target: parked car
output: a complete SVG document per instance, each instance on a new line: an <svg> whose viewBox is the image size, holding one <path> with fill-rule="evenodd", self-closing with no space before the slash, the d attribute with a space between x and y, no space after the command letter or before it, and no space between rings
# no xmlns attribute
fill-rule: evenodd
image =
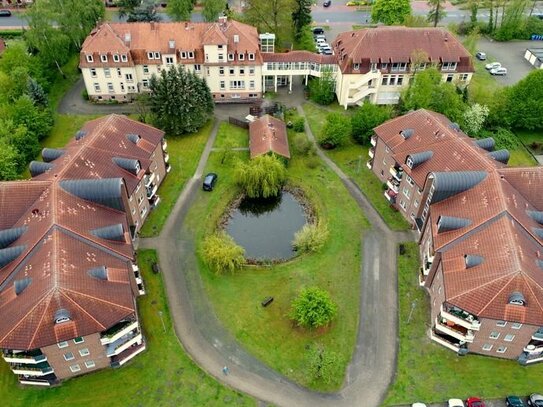
<svg viewBox="0 0 543 407"><path fill-rule="evenodd" d="M331 0L325 0L323 3L323 7L325 7L325 8L330 6L331 4Z"/></svg>
<svg viewBox="0 0 543 407"><path fill-rule="evenodd" d="M536 393L534 393L529 396L527 401L529 406L534 407L543 407L543 395Z"/></svg>
<svg viewBox="0 0 543 407"><path fill-rule="evenodd" d="M314 35L314 39L316 40L318 39L322 39L326 41L326 36L323 34L316 34L318 35Z"/></svg>
<svg viewBox="0 0 543 407"><path fill-rule="evenodd" d="M325 49L321 51L321 54L326 55L333 55L333 51L330 49Z"/></svg>
<svg viewBox="0 0 543 407"><path fill-rule="evenodd" d="M313 35L325 34L324 33L324 29L321 27L315 27L312 29Z"/></svg>
<svg viewBox="0 0 543 407"><path fill-rule="evenodd" d="M325 39L321 38L317 38L315 41L318 47L319 46L323 44L327 44Z"/></svg>
<svg viewBox="0 0 543 407"><path fill-rule="evenodd" d="M426 404L420 402L416 402L412 404L411 407L427 407Z"/></svg>
<svg viewBox="0 0 543 407"><path fill-rule="evenodd" d="M449 399L447 405L447 407L464 407L464 402L460 399Z"/></svg>
<svg viewBox="0 0 543 407"><path fill-rule="evenodd" d="M471 397L466 400L466 407L485 407L485 404L480 398L476 397Z"/></svg>
<svg viewBox="0 0 543 407"><path fill-rule="evenodd" d="M505 402L507 407L525 407L525 405L521 398L517 396L511 395L510 395L506 397Z"/></svg>
<svg viewBox="0 0 543 407"><path fill-rule="evenodd" d="M217 181L218 175L215 173L208 173L205 177L203 183L203 190L206 191L212 191Z"/></svg>
<svg viewBox="0 0 543 407"><path fill-rule="evenodd" d="M490 74L495 75L499 75L503 76L507 75L507 68L503 67L499 67L490 70Z"/></svg>
<svg viewBox="0 0 543 407"><path fill-rule="evenodd" d="M491 62L493 63L486 64L485 67L488 71L489 70L501 67L501 63L499 62Z"/></svg>
<svg viewBox="0 0 543 407"><path fill-rule="evenodd" d="M480 51L475 54L477 55L475 55L478 60L483 61L487 59L486 53Z"/></svg>
<svg viewBox="0 0 543 407"><path fill-rule="evenodd" d="M6 9L2 9L1 11L0 9L0 17L10 17L12 15L11 11Z"/></svg>

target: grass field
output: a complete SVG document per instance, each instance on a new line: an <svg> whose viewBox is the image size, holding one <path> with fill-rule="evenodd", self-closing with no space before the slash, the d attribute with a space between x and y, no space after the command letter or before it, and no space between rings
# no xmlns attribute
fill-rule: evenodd
<svg viewBox="0 0 543 407"><path fill-rule="evenodd" d="M384 404L388 406L411 403L416 401L427 402L443 402L449 398L466 398L474 395L488 399L502 398L509 394L525 395L537 390L543 373L543 364L523 367L515 361L509 361L474 355L458 356L453 352L430 341L427 332L429 328L430 310L429 298L425 290L419 287L417 273L420 265L417 244L412 242L406 244L406 254L398 257L399 301L399 316L400 342L396 378L390 389ZM412 304L416 304L412 313Z"/></svg>
<svg viewBox="0 0 543 407"><path fill-rule="evenodd" d="M159 234L167 218L175 204L179 195L187 181L191 178L197 167L200 157L213 127L213 121L211 120L202 128L197 133L185 135L178 137L166 137L167 143L167 148L170 158L169 162L172 168L160 187L158 193L161 198L161 203L151 211L143 227L140 232L140 237L146 237L155 236Z"/></svg>
<svg viewBox="0 0 543 407"><path fill-rule="evenodd" d="M272 367L300 384L321 390L334 390L339 388L343 381L345 368L352 355L358 320L360 250L360 237L367 224L356 205L337 177L319 161L315 169L307 167L307 158L301 158L291 151L293 157L288 168L290 184L301 187L317 212L319 218L327 223L331 234L321 253L310 255L303 255L284 264L267 267L248 267L233 275L216 276L200 261L201 273L209 297L219 318L247 350ZM220 153L212 153L207 168L219 173L219 181L213 193L199 192L185 222L186 227L196 236L198 243L207 234L215 231L217 222L228 204L238 193L233 176L233 163L220 164ZM328 290L339 307L338 317L327 330L309 331L295 327L287 316L291 301L302 287L315 285ZM338 352L342 360L338 368L339 373L333 382L329 384L314 381L308 376L306 362L309 346L314 343L322 344L326 350ZM270 295L274 297L272 305L266 308L259 306L262 299ZM235 153L239 159L248 159L248 153L244 151Z"/></svg>
<svg viewBox="0 0 543 407"><path fill-rule="evenodd" d="M147 350L120 369L109 369L67 381L60 387L48 389L38 388L21 388L17 385L16 376L9 371L6 363L0 361L0 397L3 406L15 407L24 406L56 407L64 404L73 407L102 406L106 407L161 406L254 406L255 402L251 399L220 385L203 371L187 356L175 336L160 274L153 274L150 270L151 264L156 261L155 251L147 250L138 252L138 261L146 286L147 294L137 299L140 318L147 344ZM159 312L162 312L165 330L160 317Z"/></svg>
<svg viewBox="0 0 543 407"><path fill-rule="evenodd" d="M249 146L249 134L247 129L243 129L239 127L230 124L226 122L222 122L219 127L216 141L213 147L219 149L223 148L227 145L232 148L244 148Z"/></svg>
<svg viewBox="0 0 543 407"><path fill-rule="evenodd" d="M327 155L347 174L354 180L390 228L394 230L406 230L410 227L408 223L399 212L390 207L383 195L383 191L382 184L376 176L366 167L366 163L369 159L368 154L368 147L357 144L350 140L345 145L335 149L326 151ZM326 110L311 103L306 103L303 107L309 124L315 137L320 133L326 114Z"/></svg>

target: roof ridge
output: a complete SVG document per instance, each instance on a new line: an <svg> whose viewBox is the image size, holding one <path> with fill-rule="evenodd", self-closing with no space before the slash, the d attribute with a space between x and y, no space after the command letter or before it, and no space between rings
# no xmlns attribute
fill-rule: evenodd
<svg viewBox="0 0 543 407"><path fill-rule="evenodd" d="M79 303L66 294L63 289L58 292L71 302L85 314L93 320L104 329L101 330L106 330L106 326L105 326L95 318L82 307L79 304Z"/></svg>
<svg viewBox="0 0 543 407"><path fill-rule="evenodd" d="M485 305L483 306L479 312L479 314L482 314L486 309L498 296L501 292L505 290L505 289L511 282L515 277L516 276L511 276L508 274L503 276L502 277L502 278L498 278L493 280L489 282L489 284L501 280L501 279L510 276L510 278L507 284L503 284L500 289L495 292L491 299L487 301ZM478 286L477 288L482 287L484 287L486 284L482 286Z"/></svg>
<svg viewBox="0 0 543 407"><path fill-rule="evenodd" d="M90 296L90 295L82 293L81 292L70 289L63 287L61 290L65 296L69 297L72 301L76 302L80 308L82 308L77 302L66 294L66 293L70 293L90 299L102 302L103 303L108 304L115 307L124 309L132 311L132 308L119 304L117 304L99 297ZM130 282L128 280L127 282L115 281L115 283L127 285L130 285Z"/></svg>

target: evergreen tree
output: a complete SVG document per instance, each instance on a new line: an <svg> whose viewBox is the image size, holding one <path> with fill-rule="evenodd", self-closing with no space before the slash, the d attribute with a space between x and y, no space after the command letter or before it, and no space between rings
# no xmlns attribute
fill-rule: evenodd
<svg viewBox="0 0 543 407"><path fill-rule="evenodd" d="M128 15L128 22L156 22L161 20L161 17L157 13L156 6L153 0L144 0L141 4L133 9Z"/></svg>
<svg viewBox="0 0 543 407"><path fill-rule="evenodd" d="M445 17L446 13L443 4L442 5L443 0L428 0L428 4L430 7L427 18L428 18L428 21L433 22L433 26L436 27L439 22L440 21Z"/></svg>
<svg viewBox="0 0 543 407"><path fill-rule="evenodd" d="M150 81L151 96L150 101L152 111L156 125L171 135L180 135L197 131L208 121L212 114L214 105L210 91L205 81L192 72L186 71L183 66L178 66L161 72L160 76L153 75Z"/></svg>
<svg viewBox="0 0 543 407"><path fill-rule="evenodd" d="M35 106L42 107L47 107L48 103L47 95L39 83L30 77L28 81L28 86L27 93L32 100Z"/></svg>
<svg viewBox="0 0 543 407"><path fill-rule="evenodd" d="M119 17L123 18L123 17L127 16L134 11L134 9L140 5L141 4L141 0L117 0L116 5L118 6L119 10Z"/></svg>
<svg viewBox="0 0 543 407"><path fill-rule="evenodd" d="M292 19L294 27L294 31L295 39L298 41L302 35L303 31L305 27L309 26L312 20L311 13L311 8L312 0L296 0L295 3L294 10L292 14Z"/></svg>

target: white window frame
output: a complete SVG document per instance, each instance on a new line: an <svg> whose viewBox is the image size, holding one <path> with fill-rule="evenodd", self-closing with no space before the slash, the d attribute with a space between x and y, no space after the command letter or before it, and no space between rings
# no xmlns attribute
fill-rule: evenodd
<svg viewBox="0 0 543 407"><path fill-rule="evenodd" d="M80 344L85 342L84 338L82 337L78 337L78 338L74 338L73 340L74 344ZM79 338L81 338L81 339L82 340L78 341L75 340Z"/></svg>
<svg viewBox="0 0 543 407"><path fill-rule="evenodd" d="M492 331L489 336L489 339L493 339L495 340L500 339L498 338L502 335L501 334L500 332Z"/></svg>
<svg viewBox="0 0 543 407"><path fill-rule="evenodd" d="M517 322L513 323L512 324L511 328L517 330L521 329L523 324L521 323L515 323Z"/></svg>
<svg viewBox="0 0 543 407"><path fill-rule="evenodd" d="M59 349L62 349L68 347L69 345L68 341L62 341L57 344L57 345Z"/></svg>
<svg viewBox="0 0 543 407"><path fill-rule="evenodd" d="M223 80L221 81L220 82L220 87L221 91L223 89L225 89L225 81Z"/></svg>
<svg viewBox="0 0 543 407"><path fill-rule="evenodd" d="M149 80L147 79L143 79L142 81L142 85L144 88L148 88L149 86Z"/></svg>
<svg viewBox="0 0 543 407"><path fill-rule="evenodd" d="M143 65L143 73L147 75L149 74L149 66L147 65Z"/></svg>
<svg viewBox="0 0 543 407"><path fill-rule="evenodd" d="M119 54L113 54L113 61L116 62L120 62L120 58Z"/></svg>
<svg viewBox="0 0 543 407"><path fill-rule="evenodd" d="M516 335L510 334L506 334L504 338L504 341L508 342L512 342L514 340L515 336Z"/></svg>
<svg viewBox="0 0 543 407"><path fill-rule="evenodd" d="M493 347L493 345L491 344L485 343L484 345L483 343L482 350L485 351L491 351Z"/></svg>
<svg viewBox="0 0 543 407"><path fill-rule="evenodd" d="M187 55L189 59L194 59L194 53L193 51L189 51Z"/></svg>
<svg viewBox="0 0 543 407"><path fill-rule="evenodd" d="M500 327L504 327L508 324L507 323L506 321L497 321L496 324L496 326Z"/></svg>
<svg viewBox="0 0 543 407"><path fill-rule="evenodd" d="M234 61L234 53L228 53L228 61Z"/></svg>
<svg viewBox="0 0 543 407"><path fill-rule="evenodd" d="M222 66L220 67L219 68L219 74L220 76L224 76L224 67Z"/></svg>
<svg viewBox="0 0 543 407"><path fill-rule="evenodd" d="M128 60L127 54L121 54L121 62L127 62Z"/></svg>
<svg viewBox="0 0 543 407"><path fill-rule="evenodd" d="M85 367L88 369L94 368L96 365L94 361L92 360L87 360L89 361L85 361Z"/></svg>
<svg viewBox="0 0 543 407"><path fill-rule="evenodd" d="M73 352L68 352L64 354L63 353L63 357L65 361L70 361L75 359L75 354L74 356Z"/></svg>
<svg viewBox="0 0 543 407"><path fill-rule="evenodd" d="M100 58L101 62L106 63L108 62L108 59L107 54L100 54Z"/></svg>
<svg viewBox="0 0 543 407"><path fill-rule="evenodd" d="M402 192L404 196L408 199L410 199L410 189L407 187L405 185Z"/></svg>
<svg viewBox="0 0 543 407"><path fill-rule="evenodd" d="M158 59L159 60L161 59L160 52L154 52L154 59Z"/></svg>
<svg viewBox="0 0 543 407"><path fill-rule="evenodd" d="M80 349L79 352L80 356L83 357L90 355L90 352L88 348L82 348L84 349Z"/></svg>
<svg viewBox="0 0 543 407"><path fill-rule="evenodd" d="M106 78L110 78L111 77L111 73L110 68L104 68L104 75Z"/></svg>
<svg viewBox="0 0 543 407"><path fill-rule="evenodd" d="M194 71L197 73L201 73L201 65L199 64L195 64L194 67Z"/></svg>
<svg viewBox="0 0 543 407"><path fill-rule="evenodd" d="M93 55L91 54L87 54L86 57L87 62L92 63L94 62Z"/></svg>
<svg viewBox="0 0 543 407"><path fill-rule="evenodd" d="M255 68L253 67L249 67L249 75L254 75L255 73Z"/></svg>
<svg viewBox="0 0 543 407"><path fill-rule="evenodd" d="M234 67L230 67L229 70L229 75L235 75L235 69Z"/></svg>
<svg viewBox="0 0 543 407"><path fill-rule="evenodd" d="M92 84L94 85L94 91L97 93L101 93L101 90L100 85L101 84L97 83Z"/></svg>
<svg viewBox="0 0 543 407"><path fill-rule="evenodd" d="M165 59L167 65L173 65L174 63L174 58L170 56L166 56Z"/></svg>
<svg viewBox="0 0 543 407"><path fill-rule="evenodd" d="M108 93L113 93L115 92L113 83L112 82L108 82L107 85Z"/></svg>
<svg viewBox="0 0 543 407"><path fill-rule="evenodd" d="M360 64L358 63L353 63L353 70L358 70L356 71L360 70Z"/></svg>
<svg viewBox="0 0 543 407"><path fill-rule="evenodd" d="M122 72L121 68L117 68L117 73L118 77L122 77Z"/></svg>
<svg viewBox="0 0 543 407"><path fill-rule="evenodd" d="M255 82L256 81L253 80L249 81L249 89L255 89Z"/></svg>
<svg viewBox="0 0 543 407"><path fill-rule="evenodd" d="M406 180L409 184L409 185L413 186L414 184L414 180L408 175L407 174Z"/></svg>
<svg viewBox="0 0 543 407"><path fill-rule="evenodd" d="M81 371L81 368L79 364L74 364L76 365L72 365L70 366L70 370L73 374L74 373Z"/></svg>
<svg viewBox="0 0 543 407"><path fill-rule="evenodd" d="M180 53L180 57L181 59L185 59L187 58L187 54L186 51L181 51Z"/></svg>
<svg viewBox="0 0 543 407"><path fill-rule="evenodd" d="M248 59L251 61L255 60L255 54L251 53L248 54Z"/></svg>
<svg viewBox="0 0 543 407"><path fill-rule="evenodd" d="M501 353L502 354L506 352L507 351L507 347L501 346L496 350L497 353Z"/></svg>
<svg viewBox="0 0 543 407"><path fill-rule="evenodd" d="M220 53L219 55L218 53L218 61L224 61L224 54Z"/></svg>
<svg viewBox="0 0 543 407"><path fill-rule="evenodd" d="M148 59L150 60L154 59L154 53L152 52L148 52L147 55Z"/></svg>
<svg viewBox="0 0 543 407"><path fill-rule="evenodd" d="M90 73L92 78L96 78L97 77L97 73L96 68L90 68Z"/></svg>
<svg viewBox="0 0 543 407"><path fill-rule="evenodd" d="M238 60L243 61L244 61L244 55L245 54L241 53L239 54L238 55Z"/></svg>

